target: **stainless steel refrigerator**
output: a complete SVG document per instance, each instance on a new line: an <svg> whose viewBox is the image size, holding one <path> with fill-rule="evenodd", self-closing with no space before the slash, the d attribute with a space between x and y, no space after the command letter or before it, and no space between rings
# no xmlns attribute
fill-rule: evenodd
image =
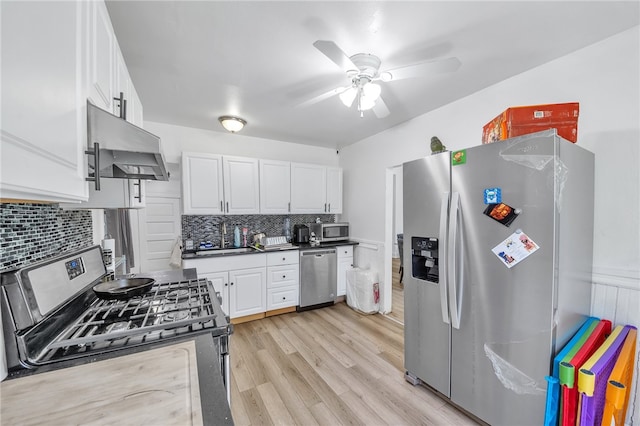
<svg viewBox="0 0 640 426"><path fill-rule="evenodd" d="M544 377L549 374L552 358L570 338L590 312L594 189L594 154L557 136L554 129L490 144L430 156L403 164L404 218L405 367L407 380L428 385L471 414L492 425L541 425L544 419L546 384Z"/></svg>

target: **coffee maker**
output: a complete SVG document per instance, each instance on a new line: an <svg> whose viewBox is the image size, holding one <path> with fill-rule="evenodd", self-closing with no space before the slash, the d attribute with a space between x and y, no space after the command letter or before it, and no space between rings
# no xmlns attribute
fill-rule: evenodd
<svg viewBox="0 0 640 426"><path fill-rule="evenodd" d="M293 230L293 243L298 244L309 243L309 238L310 234L308 226L303 224L295 224Z"/></svg>

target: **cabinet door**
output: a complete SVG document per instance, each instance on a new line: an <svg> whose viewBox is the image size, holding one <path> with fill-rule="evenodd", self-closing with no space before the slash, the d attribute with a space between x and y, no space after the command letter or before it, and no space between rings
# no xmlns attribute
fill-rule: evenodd
<svg viewBox="0 0 640 426"><path fill-rule="evenodd" d="M223 203L224 202L223 191L222 156L213 154L187 153L183 153L182 160L183 213L183 214L218 215L223 214Z"/></svg>
<svg viewBox="0 0 640 426"><path fill-rule="evenodd" d="M89 2L90 11L89 24L89 76L88 98L95 105L109 112L113 112L113 86L115 82L115 66L114 62L115 56L115 37L109 15L104 2Z"/></svg>
<svg viewBox="0 0 640 426"><path fill-rule="evenodd" d="M127 108L128 109L127 116L129 121L133 124L141 128L143 127L143 107L141 101L135 88L131 82L129 89L130 89L130 94L128 99Z"/></svg>
<svg viewBox="0 0 640 426"><path fill-rule="evenodd" d="M259 169L258 160L253 158L233 157L224 156L223 158L225 213L230 214L256 214L260 212L259 203Z"/></svg>
<svg viewBox="0 0 640 426"><path fill-rule="evenodd" d="M346 295L346 272L353 268L353 257L344 257L338 259L337 270L337 295L342 296Z"/></svg>
<svg viewBox="0 0 640 426"><path fill-rule="evenodd" d="M0 166L0 198L47 201L75 201L86 200L88 195L87 169L86 144L86 94L84 81L87 68L85 63L88 52L88 38L86 20L89 2L30 2L26 1L6 2L2 1L2 68L0 84L2 91L0 111L2 124Z"/></svg>
<svg viewBox="0 0 640 426"><path fill-rule="evenodd" d="M131 83L129 74L123 57L118 44L116 41L115 56L115 79L113 95L114 98L119 98L121 91L126 101L126 105L122 105L118 99L113 99L113 113L118 116L126 115L127 121L132 122L132 116L129 112L130 96L131 91L130 88Z"/></svg>
<svg viewBox="0 0 640 426"><path fill-rule="evenodd" d="M200 277L205 278L211 281L214 288L216 292L219 292L222 298L222 308L226 315L230 315L229 306L229 272L217 272L215 273L203 273L199 274Z"/></svg>
<svg viewBox="0 0 640 426"><path fill-rule="evenodd" d="M234 318L264 312L266 311L266 291L265 268L258 268L254 269L229 271L229 287L230 317Z"/></svg>
<svg viewBox="0 0 640 426"><path fill-rule="evenodd" d="M291 163L291 213L322 213L326 212L326 167L318 165L295 163Z"/></svg>
<svg viewBox="0 0 640 426"><path fill-rule="evenodd" d="M290 212L291 190L291 162L272 160L260 160L259 164L260 168L260 213L265 214L286 214Z"/></svg>
<svg viewBox="0 0 640 426"><path fill-rule="evenodd" d="M342 197L343 177L343 173L342 169L329 167L331 168L327 168L327 212L333 214L338 214L342 213Z"/></svg>

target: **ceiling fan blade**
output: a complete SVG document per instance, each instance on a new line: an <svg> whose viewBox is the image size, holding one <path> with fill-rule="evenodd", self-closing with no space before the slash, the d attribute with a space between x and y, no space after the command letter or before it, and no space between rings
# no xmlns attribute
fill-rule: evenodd
<svg viewBox="0 0 640 426"><path fill-rule="evenodd" d="M340 94L352 86L344 86L346 87L341 87L333 89L329 91L316 96L297 105L299 107L304 107L318 103L333 96Z"/></svg>
<svg viewBox="0 0 640 426"><path fill-rule="evenodd" d="M381 97L379 97L376 101L374 106L372 109L377 118L383 118L387 117L390 113L390 112L387 106Z"/></svg>
<svg viewBox="0 0 640 426"><path fill-rule="evenodd" d="M392 77L385 81L392 81L409 78L423 77L434 74L452 72L458 69L462 65L458 58L452 57L445 59L425 62L417 64L384 71L383 73L389 73Z"/></svg>
<svg viewBox="0 0 640 426"><path fill-rule="evenodd" d="M341 68L344 72L352 71L356 71L359 69L344 52L332 41L318 40L312 44L317 48L317 49L331 60Z"/></svg>

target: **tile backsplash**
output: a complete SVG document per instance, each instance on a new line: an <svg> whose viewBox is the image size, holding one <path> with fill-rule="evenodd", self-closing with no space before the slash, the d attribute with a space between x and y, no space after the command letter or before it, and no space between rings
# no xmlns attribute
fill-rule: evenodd
<svg viewBox="0 0 640 426"><path fill-rule="evenodd" d="M233 233L236 225L242 230L243 226L248 228L249 242L253 241L252 236L257 233L264 233L268 236L284 236L284 223L286 218L290 218L290 230L292 234L294 224L306 224L314 222L317 218L326 223L335 223L335 215L327 214L317 214L311 215L293 214L291 215L234 215L224 216L202 215L183 215L181 225L182 229L183 247L185 240L192 239L195 246L204 241L210 241L215 245L219 245L221 237L220 231L222 222L226 224L226 231L225 238L226 242L233 242Z"/></svg>
<svg viewBox="0 0 640 426"><path fill-rule="evenodd" d="M62 210L57 204L1 203L0 208L0 272L6 271L26 266L39 260L66 252L75 250L93 245L92 222L91 212L87 210Z"/></svg>

